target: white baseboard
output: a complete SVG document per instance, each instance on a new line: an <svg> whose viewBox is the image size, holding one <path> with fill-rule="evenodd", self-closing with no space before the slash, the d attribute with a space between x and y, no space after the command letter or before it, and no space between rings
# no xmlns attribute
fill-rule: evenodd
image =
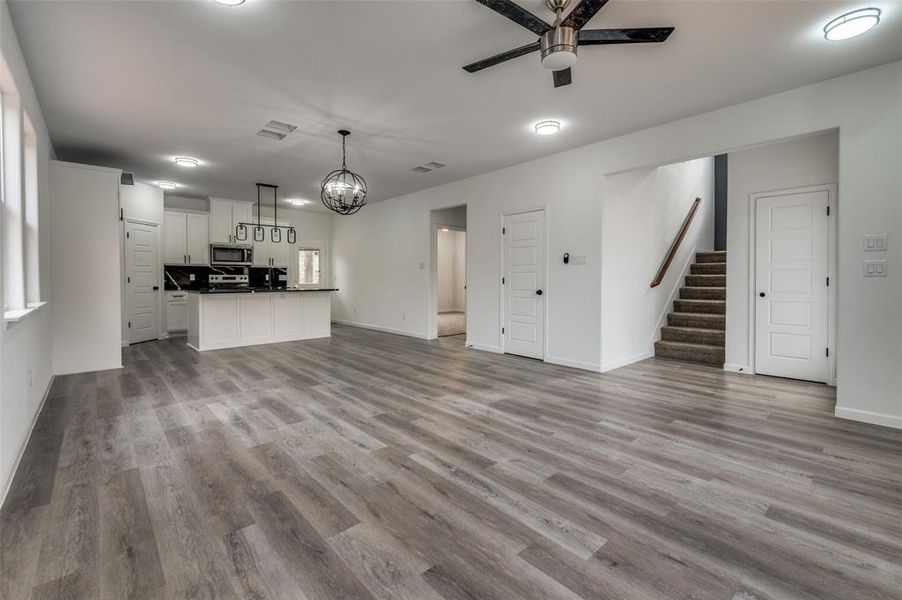
<svg viewBox="0 0 902 600"><path fill-rule="evenodd" d="M430 338L425 334L386 327L346 320L333 319L332 322L337 324L356 327L394 334L426 340Z"/></svg>
<svg viewBox="0 0 902 600"><path fill-rule="evenodd" d="M726 363L722 366L724 371L746 374L754 374L754 370L748 365L744 365L728 363Z"/></svg>
<svg viewBox="0 0 902 600"><path fill-rule="evenodd" d="M2 493L0 496L0 506L3 506L25 450L30 440L38 418L41 413L47 399L56 375L51 375L48 383L42 397L41 401L34 412L31 418L31 423L28 429L28 432L21 443L14 462L11 469L6 476L6 480L3 482Z"/></svg>
<svg viewBox="0 0 902 600"><path fill-rule="evenodd" d="M635 363L652 357L654 354L653 350L641 353L622 359L605 363L602 363L600 370L603 373Z"/></svg>
<svg viewBox="0 0 902 600"><path fill-rule="evenodd" d="M899 429L902 429L902 417L880 413L873 412L836 406L835 409L835 416L840 418Z"/></svg>
<svg viewBox="0 0 902 600"><path fill-rule="evenodd" d="M466 342L465 345L468 348L498 354L502 354L501 348L498 346L485 345L481 344Z"/></svg>
<svg viewBox="0 0 902 600"><path fill-rule="evenodd" d="M547 363L564 366L598 373L601 372L601 365L552 356L545 356L545 362Z"/></svg>

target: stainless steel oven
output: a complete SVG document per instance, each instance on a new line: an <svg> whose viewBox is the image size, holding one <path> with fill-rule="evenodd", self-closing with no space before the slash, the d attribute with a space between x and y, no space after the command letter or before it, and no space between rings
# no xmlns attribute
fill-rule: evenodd
<svg viewBox="0 0 902 600"><path fill-rule="evenodd" d="M218 266L253 266L253 247L246 245L210 244L210 259L211 265Z"/></svg>

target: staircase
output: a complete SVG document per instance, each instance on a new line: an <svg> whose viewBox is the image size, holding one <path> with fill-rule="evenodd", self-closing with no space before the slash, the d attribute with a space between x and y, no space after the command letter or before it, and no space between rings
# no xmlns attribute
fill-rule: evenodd
<svg viewBox="0 0 902 600"><path fill-rule="evenodd" d="M668 324L662 328L662 339L655 343L655 356L675 359L721 367L724 361L726 297L726 252L699 252L679 292L679 299L674 301L674 311L668 314Z"/></svg>

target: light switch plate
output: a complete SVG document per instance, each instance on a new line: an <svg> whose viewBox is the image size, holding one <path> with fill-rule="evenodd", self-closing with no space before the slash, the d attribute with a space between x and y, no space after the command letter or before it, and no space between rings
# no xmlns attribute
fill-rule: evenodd
<svg viewBox="0 0 902 600"><path fill-rule="evenodd" d="M882 234L868 234L864 236L863 245L863 250L869 252L882 252L888 250L888 234L884 233Z"/></svg>
<svg viewBox="0 0 902 600"><path fill-rule="evenodd" d="M887 277L887 262L884 258L879 260L867 260L863 261L863 267L864 277Z"/></svg>
<svg viewBox="0 0 902 600"><path fill-rule="evenodd" d="M189 281L194 281L195 279L195 274L189 274Z"/></svg>

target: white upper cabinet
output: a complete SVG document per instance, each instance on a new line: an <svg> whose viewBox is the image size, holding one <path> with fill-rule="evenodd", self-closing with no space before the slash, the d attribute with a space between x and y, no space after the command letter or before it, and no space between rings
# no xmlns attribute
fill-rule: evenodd
<svg viewBox="0 0 902 600"><path fill-rule="evenodd" d="M164 264L182 264L205 265L209 264L209 218L206 214L165 211L163 227L164 247Z"/></svg>
<svg viewBox="0 0 902 600"><path fill-rule="evenodd" d="M187 251L189 264L201 264L205 265L209 264L209 215L192 213L187 213Z"/></svg>
<svg viewBox="0 0 902 600"><path fill-rule="evenodd" d="M186 213L165 211L163 223L164 253L164 264L185 264L187 261L187 222Z"/></svg>
<svg viewBox="0 0 902 600"><path fill-rule="evenodd" d="M237 244L235 243L248 244L252 243L252 233L249 228L247 241L238 241L235 236L235 229L239 222L251 222L252 207L250 203L230 201L210 198L210 212L209 243Z"/></svg>

